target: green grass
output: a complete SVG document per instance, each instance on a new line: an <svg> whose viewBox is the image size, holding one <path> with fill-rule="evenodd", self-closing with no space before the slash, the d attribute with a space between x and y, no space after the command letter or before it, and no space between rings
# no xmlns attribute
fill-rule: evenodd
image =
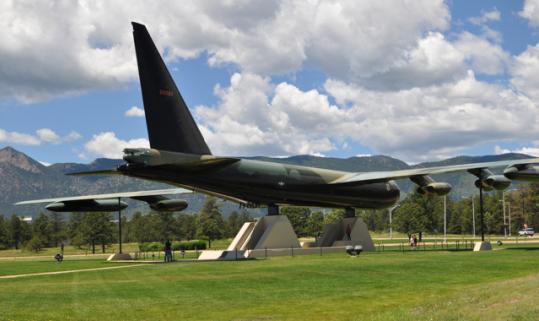
<svg viewBox="0 0 539 321"><path fill-rule="evenodd" d="M141 266L124 269L0 280L0 320L257 320L509 320L536 320L538 309L536 303L539 298L539 247L531 245L502 247L507 249L481 253L440 251L394 252L382 252L363 254L355 258L340 254L273 258L266 260L235 262L180 263ZM7 268L1 266L7 262L0 262L0 270L17 268L14 264ZM12 262L23 266L29 262Z"/></svg>
<svg viewBox="0 0 539 321"><path fill-rule="evenodd" d="M5 257L13 257L36 256L51 256L51 257L60 252L60 247L54 247L52 248L45 248L38 252L28 250L23 248L19 249L0 250L0 258ZM86 248L79 248L72 246L66 245L64 248L64 255L88 255L92 254L91 250ZM121 246L124 252L131 252L138 251L138 243L125 243ZM118 248L118 244L113 244L105 248L106 249L105 253L108 254L115 253ZM102 254L102 250L100 246L96 246L96 254Z"/></svg>
<svg viewBox="0 0 539 321"><path fill-rule="evenodd" d="M107 263L105 260L92 258L93 259L73 259L67 258L61 263L56 262L52 257L49 259L30 260L20 261L0 261L0 276L7 275L22 274L46 272L87 269L92 268L111 267L111 263Z"/></svg>

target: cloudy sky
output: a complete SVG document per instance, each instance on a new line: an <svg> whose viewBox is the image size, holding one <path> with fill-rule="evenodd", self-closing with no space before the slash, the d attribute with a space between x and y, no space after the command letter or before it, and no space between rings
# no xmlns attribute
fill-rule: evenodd
<svg viewBox="0 0 539 321"><path fill-rule="evenodd" d="M513 151L539 155L539 1L436 1L432 0L320 1L130 1L128 6L124 1L8 1L0 1L0 147L12 146L43 162L88 162L97 157L120 157L123 148L148 146L133 44L130 21L138 21L146 25L159 48L214 154L279 156L309 154L342 157L379 154L390 155L412 163L461 155L482 155Z"/></svg>

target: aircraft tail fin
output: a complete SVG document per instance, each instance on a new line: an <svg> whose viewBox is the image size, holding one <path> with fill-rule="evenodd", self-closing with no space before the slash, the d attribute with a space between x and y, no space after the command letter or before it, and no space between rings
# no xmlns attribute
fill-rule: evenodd
<svg viewBox="0 0 539 321"><path fill-rule="evenodd" d="M138 23L132 22L135 47L147 126L151 148L168 151L202 155L211 153L201 133L169 72L145 26Z"/></svg>

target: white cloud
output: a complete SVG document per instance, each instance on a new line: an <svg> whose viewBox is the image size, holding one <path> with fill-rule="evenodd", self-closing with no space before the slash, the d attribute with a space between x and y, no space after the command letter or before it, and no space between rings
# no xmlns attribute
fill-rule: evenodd
<svg viewBox="0 0 539 321"><path fill-rule="evenodd" d="M495 147L495 154L500 155L498 154L513 153L517 153L524 154L532 156L539 157L539 144L535 143L534 146L524 147L513 149L511 149L503 148L497 145Z"/></svg>
<svg viewBox="0 0 539 321"><path fill-rule="evenodd" d="M539 134L538 116L536 104L528 98L512 90L499 85L489 84L476 80L473 73L469 72L466 78L455 82L441 85L395 92L384 92L370 91L360 87L333 80L326 81L325 89L342 105L353 105L348 110L350 114L349 120L342 123L338 131L353 133L352 137L377 152L403 158L408 161L420 161L435 158L439 159L455 155L475 146L496 142L502 140L529 139L530 135Z"/></svg>
<svg viewBox="0 0 539 321"><path fill-rule="evenodd" d="M448 6L443 1L419 0L408 2L381 1L369 2L327 1L265 1L261 2L239 1L184 1L180 3L131 1L127 7L123 1L105 1L79 2L18 0L0 2L0 27L3 31L0 54L3 67L0 71L0 97L14 97L23 102L30 102L60 95L78 94L89 90L116 87L137 79L136 67L131 28L128 22L133 20L145 23L160 49L167 48L167 60L178 58L193 58L204 52L208 52L210 65L235 64L244 72L252 72L264 75L294 72L306 65L322 71L338 79L363 80L382 74L389 74L394 62L406 63L408 56L418 48L418 41L429 31L446 30L450 17ZM439 69L426 72L440 73Z"/></svg>
<svg viewBox="0 0 539 321"><path fill-rule="evenodd" d="M94 156L110 158L121 158L123 154L123 148L149 148L149 142L147 139L143 138L127 140L127 141L117 138L115 132L103 132L93 136L92 139L85 144L85 150ZM86 157L88 156L84 153L80 154Z"/></svg>
<svg viewBox="0 0 539 321"><path fill-rule="evenodd" d="M125 112L125 116L130 117L144 117L145 114L144 109L140 108L136 106L133 106Z"/></svg>
<svg viewBox="0 0 539 321"><path fill-rule="evenodd" d="M200 106L196 108L196 114L202 125L202 131L214 153L237 155L281 155L326 153L341 146L347 141L355 141L376 153L387 154L413 162L451 157L472 147L500 141L525 140L534 135L539 135L539 115L536 104L527 97L502 86L478 81L470 70L465 78L440 85L389 92L373 90L338 80L327 80L323 88L338 104L331 104L328 95L315 90L303 91L288 83L273 84L266 78L251 74L236 74L232 76L230 88L216 88L220 98L219 105L212 107Z"/></svg>
<svg viewBox="0 0 539 321"><path fill-rule="evenodd" d="M10 132L0 128L0 141L9 144L32 145L39 145L42 143L47 143L58 144L62 142L67 142L76 140L80 138L80 134L74 131L70 132L67 136L61 137L55 132L51 129L47 128L43 128L36 130L35 135L23 133L16 132L14 131Z"/></svg>
<svg viewBox="0 0 539 321"><path fill-rule="evenodd" d="M525 0L523 9L519 13L519 15L528 20L528 21L530 25L535 27L539 26L539 1L537 0Z"/></svg>
<svg viewBox="0 0 539 321"><path fill-rule="evenodd" d="M516 88L532 98L536 100L539 99L539 44L534 46L530 46L523 52L514 58L513 61L510 72L512 77L511 82Z"/></svg>
<svg viewBox="0 0 539 321"><path fill-rule="evenodd" d="M317 132L325 126L316 122L321 116L339 112L335 106L330 106L327 97L321 95L316 91L303 92L291 85L284 83L274 86L270 84L269 79L253 74L234 74L231 79L231 87L224 89L217 87L216 91L221 100L219 105L215 107L200 106L196 108L196 114L201 122L201 131L215 154L260 155L321 154L335 148L327 136L324 131Z"/></svg>
<svg viewBox="0 0 539 321"><path fill-rule="evenodd" d="M454 44L457 49L463 54L473 70L479 73L490 75L503 74L510 60L510 56L497 44L491 42L483 38L468 32L463 32L458 37Z"/></svg>
<svg viewBox="0 0 539 321"><path fill-rule="evenodd" d="M491 21L499 21L501 17L501 15L500 11L495 8L489 11L482 11L482 12L481 16L468 18L470 22L476 25L482 25Z"/></svg>
<svg viewBox="0 0 539 321"><path fill-rule="evenodd" d="M14 131L10 132L3 129L0 129L0 142L6 143L9 144L32 145L38 145L42 142L36 137L32 135L16 132Z"/></svg>
<svg viewBox="0 0 539 321"><path fill-rule="evenodd" d="M80 133L79 133L75 131L72 131L62 139L65 141L69 141L67 142L74 141L75 141L83 137L82 136Z"/></svg>
<svg viewBox="0 0 539 321"><path fill-rule="evenodd" d="M60 142L60 136L59 136L52 130L48 128L44 128L36 130L37 137L42 141L50 143L54 143L56 144Z"/></svg>

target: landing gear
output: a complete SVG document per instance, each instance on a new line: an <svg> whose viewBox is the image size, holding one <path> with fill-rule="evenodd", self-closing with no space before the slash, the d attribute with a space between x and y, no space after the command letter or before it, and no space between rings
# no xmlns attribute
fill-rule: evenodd
<svg viewBox="0 0 539 321"><path fill-rule="evenodd" d="M275 204L269 204L268 206L268 210L267 215L270 216L279 215L279 206Z"/></svg>
<svg viewBox="0 0 539 321"><path fill-rule="evenodd" d="M354 216L356 216L355 211L355 209L350 207L346 207L348 208L345 208L344 218L356 217Z"/></svg>

